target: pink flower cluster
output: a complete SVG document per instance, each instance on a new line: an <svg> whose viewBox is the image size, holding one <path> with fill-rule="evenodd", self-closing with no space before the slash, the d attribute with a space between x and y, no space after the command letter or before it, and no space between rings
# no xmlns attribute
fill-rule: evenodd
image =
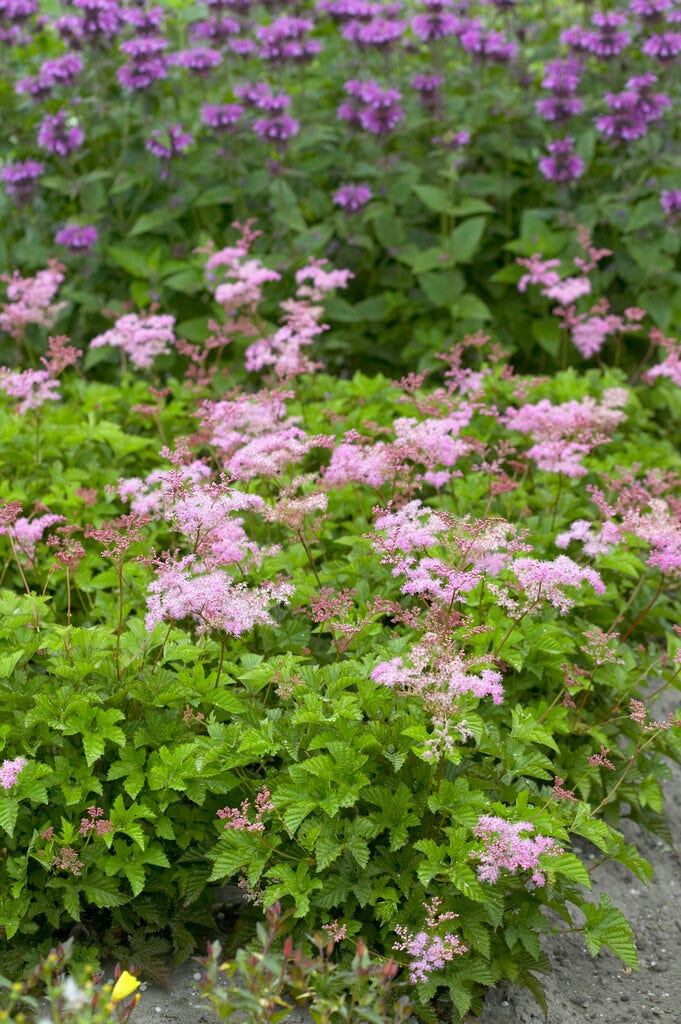
<svg viewBox="0 0 681 1024"><path fill-rule="evenodd" d="M114 831L111 820L104 818L104 811L101 807L93 806L87 808L88 817L82 818L79 833L83 836L87 836L92 833L99 837L101 837Z"/></svg>
<svg viewBox="0 0 681 1024"><path fill-rule="evenodd" d="M0 522L0 535L9 535L17 552L25 557L29 564L33 564L37 544L42 538L45 531L55 524L65 521L64 516L47 513L34 519L30 519L22 516L17 518L11 523Z"/></svg>
<svg viewBox="0 0 681 1024"><path fill-rule="evenodd" d="M532 550L518 535L518 529L503 519L482 519L472 523L467 517L460 519L426 510L418 500L413 500L394 513L390 508L377 516L374 527L382 532L372 540L374 548L383 554L383 562L393 565L393 575L407 577L401 591L405 594L420 595L429 601L449 606L476 587L484 575L497 575L511 560L515 553ZM437 544L446 552L445 557L422 554L419 558L413 553L419 548L427 548Z"/></svg>
<svg viewBox="0 0 681 1024"><path fill-rule="evenodd" d="M574 606L575 600L563 588L579 588L585 583L589 583L597 594L604 594L606 588L599 574L591 568L580 566L569 557L562 555L552 561L529 558L518 558L513 561L510 568L516 582L516 595L512 594L506 586L489 583L487 588L496 596L499 606L505 609L511 618L518 619L529 613L537 610L546 601L563 615Z"/></svg>
<svg viewBox="0 0 681 1024"><path fill-rule="evenodd" d="M226 807L217 811L217 816L225 821L225 829L250 832L262 832L265 828L262 819L264 814L275 809L274 805L271 800L270 793L266 786L263 786L256 795L254 801L255 819L252 823L249 818L250 801L246 798L239 808Z"/></svg>
<svg viewBox="0 0 681 1024"><path fill-rule="evenodd" d="M575 258L574 262L580 271L579 275L562 279L556 268L560 267L560 261L556 259L545 260L538 252L527 258L519 258L515 261L527 270L518 283L518 289L523 293L529 284L542 286L542 294L560 303L553 311L554 315L561 317L561 327L571 331L572 342L586 360L599 352L608 336L638 330L644 311L632 307L625 310L623 317L609 312L609 304L603 299L587 312L578 313L575 304L578 299L591 293L591 284L587 275L594 269L603 258L612 254L610 250L594 248L591 244L588 233L584 228L580 228L579 239L584 256Z"/></svg>
<svg viewBox="0 0 681 1024"><path fill-rule="evenodd" d="M50 329L52 327L60 310L64 307L65 303L52 303L53 299L64 278L64 266L54 259L48 262L48 268L40 271L33 277L24 278L16 271L11 275L1 275L0 280L7 282L7 297L10 301L3 305L0 315L0 329L8 333L18 340L22 338L28 325L33 324Z"/></svg>
<svg viewBox="0 0 681 1024"><path fill-rule="evenodd" d="M353 276L349 270L323 270L324 260L312 260L309 265L297 271L295 276L298 287L294 298L281 302L284 323L272 336L255 341L246 350L246 370L257 372L270 365L279 379L286 380L317 367L304 355L302 350L312 344L316 336L327 329L327 325L320 323L322 308L319 304L327 293L338 287L346 287L349 279Z"/></svg>
<svg viewBox="0 0 681 1024"><path fill-rule="evenodd" d="M661 496L666 490L664 484L654 479L654 475L649 474L647 483L633 479L620 481L614 502L608 501L602 491L594 486L588 490L602 517L601 523L590 523L584 520L578 520L556 538L556 544L565 549L573 540L582 543L584 551L591 555L606 553L625 540L627 533L650 545L646 563L667 575L675 577L681 573L681 507L673 495Z"/></svg>
<svg viewBox="0 0 681 1024"><path fill-rule="evenodd" d="M156 579L148 586L146 628L150 631L161 621L191 619L198 623L199 632L220 631L237 637L249 631L257 624L274 624L269 609L272 603L285 603L296 589L287 582L267 581L255 587L249 587L245 582L236 583L226 570L218 568L207 570L199 563L194 555L188 555L176 560L169 558L158 561Z"/></svg>
<svg viewBox="0 0 681 1024"><path fill-rule="evenodd" d="M424 983L428 981L432 972L443 967L455 957L468 952L467 948L455 934L448 932L443 935L435 934L435 930L443 925L445 921L454 919L459 916L453 912L437 913L441 902L438 897L434 897L430 904L424 904L427 914L426 924L428 930L423 930L415 934L411 933L403 926L396 926L395 931L401 940L393 945L393 950L406 952L410 960L410 980L412 984Z"/></svg>
<svg viewBox="0 0 681 1024"><path fill-rule="evenodd" d="M413 647L407 658L396 657L378 664L371 674L372 680L406 695L413 695L420 699L433 724L433 732L424 745L422 755L425 760L433 761L453 754L457 741L466 741L472 734L460 710L460 698L467 696L480 699L490 695L495 705L503 702L502 676L499 672L484 668L478 676L469 671L476 662L456 649L441 636L426 632L421 642Z"/></svg>
<svg viewBox="0 0 681 1024"><path fill-rule="evenodd" d="M175 342L174 330L175 318L169 315L160 315L150 314L143 316L136 314L127 314L117 320L113 328L94 338L90 343L90 348L96 349L107 345L119 348L127 355L136 369L150 369L156 356L168 353Z"/></svg>
<svg viewBox="0 0 681 1024"><path fill-rule="evenodd" d="M532 871L531 879L538 886L545 885L545 876L541 870L540 855L556 856L564 852L556 843L553 838L539 835L533 838L523 837L521 833L535 831L531 822L523 821L514 823L496 816L482 815L473 830L476 837L483 840L485 844L484 848L471 854L472 858L476 859L480 862L477 871L479 880L494 884L498 879L501 871L506 870L515 874L519 869Z"/></svg>
<svg viewBox="0 0 681 1024"><path fill-rule="evenodd" d="M0 768L0 785L3 789L8 790L12 788L16 783L19 776L27 764L27 760L22 757L17 757L13 759L4 759Z"/></svg>
<svg viewBox="0 0 681 1024"><path fill-rule="evenodd" d="M587 469L580 460L598 445L608 441L617 425L626 418L622 408L628 400L627 390L620 388L611 388L604 391L600 403L591 397L553 405L547 398L535 404L529 403L517 409L507 410L504 419L509 428L532 436L534 443L527 453L537 464L539 469L549 472L556 472L575 478L585 476Z"/></svg>

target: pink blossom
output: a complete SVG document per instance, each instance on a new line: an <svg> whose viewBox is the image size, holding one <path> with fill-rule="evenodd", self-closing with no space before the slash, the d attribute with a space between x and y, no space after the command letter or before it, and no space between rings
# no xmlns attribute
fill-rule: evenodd
<svg viewBox="0 0 681 1024"><path fill-rule="evenodd" d="M0 786L6 790L10 789L15 785L20 774L28 763L26 759L22 757L17 757L13 759L4 759L0 768Z"/></svg>
<svg viewBox="0 0 681 1024"><path fill-rule="evenodd" d="M511 822L496 816L484 815L478 819L478 823L473 830L476 837L483 839L486 845L482 850L473 852L471 856L480 861L477 872L479 880L494 884L498 879L502 869L515 874L519 870L532 870L532 882L539 886L545 885L545 877L540 868L540 855L556 856L564 852L556 843L553 838L539 835L534 838L522 837L521 832L534 832L533 824L527 821Z"/></svg>
<svg viewBox="0 0 681 1024"><path fill-rule="evenodd" d="M271 603L285 603L295 589L290 583L269 581L252 588L245 583L236 583L226 571L219 569L204 571L194 555L188 555L176 561L168 560L158 563L156 579L149 586L147 597L148 612L144 621L149 632L161 621L191 619L198 623L199 632L220 630L233 636L239 636L249 631L257 624L274 624L269 611Z"/></svg>
<svg viewBox="0 0 681 1024"><path fill-rule="evenodd" d="M595 315L590 316L574 325L572 329L572 340L575 346L584 358L590 358L600 351L608 335L616 333L624 328L624 324L621 318L613 315L603 316Z"/></svg>
<svg viewBox="0 0 681 1024"><path fill-rule="evenodd" d="M588 278L581 276L566 278L542 289L542 294L557 301L562 305L567 305L572 303L581 297L590 294L591 290L591 286Z"/></svg>
<svg viewBox="0 0 681 1024"><path fill-rule="evenodd" d="M559 534L555 539L556 546L562 549L567 548L572 541L580 542L583 546L583 551L590 556L594 556L607 553L620 543L622 538L620 526L608 520L599 527L586 520L575 520L568 530Z"/></svg>
<svg viewBox="0 0 681 1024"><path fill-rule="evenodd" d="M207 270L219 265L227 267L229 280L217 286L214 299L225 308L226 313L231 313L243 307L249 311L255 311L262 301L262 288L265 283L279 281L282 276L276 272L267 268L257 259L250 259L243 261L242 255L232 259L224 254L231 254L235 250L229 249L217 254L208 261Z"/></svg>
<svg viewBox="0 0 681 1024"><path fill-rule="evenodd" d="M528 403L517 409L506 410L505 421L509 428L532 436L536 443L528 453L543 470L562 473L574 477L583 476L587 471L581 462L581 458L599 444L609 439L617 425L625 419L625 414L620 407L627 403L628 395L624 389L612 388L604 392L599 403L589 395L580 401L574 400L554 406L547 398L535 404Z"/></svg>
<svg viewBox="0 0 681 1024"><path fill-rule="evenodd" d="M297 293L301 297L307 297L313 302L319 302L325 294L338 287L345 288L354 274L346 269L333 269L329 271L323 269L328 260L311 260L310 264L298 270L295 275L296 283L300 286ZM313 285L307 286L302 283L310 279Z"/></svg>
<svg viewBox="0 0 681 1024"><path fill-rule="evenodd" d="M88 807L88 817L81 819L81 824L79 829L79 833L86 837L92 832L99 837L112 833L114 829L112 822L108 819L104 819L104 811L101 807L93 806Z"/></svg>
<svg viewBox="0 0 681 1024"><path fill-rule="evenodd" d="M461 429L469 423L474 411L469 405L442 418L430 417L420 422L413 418L397 418L393 424L397 446L403 454L417 462L421 462L431 470L439 466L453 467L459 459L468 454L471 449L470 442L457 436Z"/></svg>
<svg viewBox="0 0 681 1024"><path fill-rule="evenodd" d="M424 931L413 934L398 924L394 929L402 941L394 944L393 949L406 952L410 960L410 980L412 984L426 983L433 971L444 967L447 962L451 962L455 955L461 955L467 952L467 948L455 934L448 932L443 937L435 936Z"/></svg>
<svg viewBox="0 0 681 1024"><path fill-rule="evenodd" d="M438 543L438 538L449 529L449 524L440 514L422 505L421 501L417 499L409 502L400 509L392 511L390 504L387 510L379 512L374 519L374 529L382 531L383 535L380 544L380 550L397 551L408 553L417 548L428 548Z"/></svg>
<svg viewBox="0 0 681 1024"><path fill-rule="evenodd" d="M4 305L0 317L0 328L16 338L22 338L27 325L32 324L48 328L52 327L60 310L64 307L65 303L51 303L64 277L64 266L57 261L53 260L48 262L48 268L40 271L34 277L24 278L15 271L11 276L5 275L0 276L0 280L7 282L7 296L10 301Z"/></svg>
<svg viewBox="0 0 681 1024"><path fill-rule="evenodd" d="M288 465L298 463L311 450L315 443L315 439L307 436L299 427L282 425L279 429L270 434L261 435L245 442L224 464L226 469L238 480L247 481L259 477L267 477L278 476Z"/></svg>
<svg viewBox="0 0 681 1024"><path fill-rule="evenodd" d="M36 546L46 530L57 523L65 521L65 516L50 514L46 514L31 520L24 517L17 518L13 525L8 526L0 525L0 535L8 534L15 544L17 551L25 556L29 564L33 564Z"/></svg>
<svg viewBox="0 0 681 1024"><path fill-rule="evenodd" d="M372 441L368 438L362 438L352 432L347 432L344 439L333 452L329 464L324 473L325 482L332 487L343 487L350 483L363 483L377 488L395 477L399 458L393 447L381 441Z"/></svg>
<svg viewBox="0 0 681 1024"><path fill-rule="evenodd" d="M582 567L567 556L562 555L551 562L532 558L516 558L509 567L523 589L528 606L533 607L543 601L547 601L563 615L576 604L574 599L566 594L564 588L569 587L579 588L585 583L589 583L597 594L604 594L606 588L599 574L589 567Z"/></svg>
<svg viewBox="0 0 681 1024"><path fill-rule="evenodd" d="M297 421L291 417L286 417L285 399L293 396L291 392L261 390L256 394L241 394L233 398L215 402L205 401L200 406L200 423L203 430L207 431L210 443L229 456L244 442L249 438L267 434L278 429L283 423L294 425Z"/></svg>
<svg viewBox="0 0 681 1024"><path fill-rule="evenodd" d="M470 694L479 700L491 695L494 704L501 704L503 699L502 675L495 670L483 669L480 675L473 675L469 670L472 662L454 648L443 644L433 634L426 634L421 642L413 647L406 661L401 656L378 664L371 674L371 678L380 684L393 688L406 695L416 695L422 698L426 707L451 710L457 707L457 697Z"/></svg>
<svg viewBox="0 0 681 1024"><path fill-rule="evenodd" d="M16 407L17 414L24 415L30 411L39 409L48 401L57 401L59 397L60 382L54 379L47 370L35 370L13 371L5 367L0 367L0 388L9 396L20 400Z"/></svg>
<svg viewBox="0 0 681 1024"><path fill-rule="evenodd" d="M529 284L539 284L551 287L560 282L560 277L554 268L559 267L561 262L557 259L545 260L540 253L534 253L528 258L519 258L515 261L520 265L526 267L529 272L521 277L517 287L520 292L524 292Z"/></svg>
<svg viewBox="0 0 681 1024"><path fill-rule="evenodd" d="M149 314L143 317L136 314L127 314L117 320L113 328L94 338L90 343L90 348L98 348L108 345L122 349L130 359L134 367L141 369L150 369L156 356L168 353L175 340L173 329L176 320L173 316Z"/></svg>
<svg viewBox="0 0 681 1024"><path fill-rule="evenodd" d="M255 821L251 822L249 818L250 801L246 798L239 808L226 807L217 811L217 816L226 821L224 829L233 829L237 831L258 832L264 831L265 827L262 820L264 814L275 809L274 805L271 800L270 792L264 785L255 797Z"/></svg>

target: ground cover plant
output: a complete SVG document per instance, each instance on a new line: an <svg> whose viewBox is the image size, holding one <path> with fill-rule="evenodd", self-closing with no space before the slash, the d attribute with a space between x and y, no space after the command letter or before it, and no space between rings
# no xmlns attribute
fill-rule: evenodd
<svg viewBox="0 0 681 1024"><path fill-rule="evenodd" d="M256 230L250 223L201 255L213 322L205 344L190 344L163 310L128 312L81 350L59 331L70 316L65 269L55 261L32 278L9 277L0 322L17 360L0 371L2 589L0 593L0 803L3 972L14 975L60 938L78 937L86 960L98 945L158 977L213 929L212 884L236 881L257 914L279 903L292 944L314 930L336 942L342 964L363 950L400 968L417 1012L427 1020L434 998L447 997L457 1018L480 1009L485 991L503 978L530 987L541 1000L542 935L556 929L580 930L592 955L605 946L634 968L635 942L623 914L604 895L596 905L585 898L598 861L584 863L571 847L586 840L647 883L652 870L617 829L623 814L664 835L664 756L680 757L679 716L656 717L655 697L678 681L679 671L679 342L662 334L643 309L590 313L590 285L611 257L581 232L559 263L538 252L520 263L519 295L555 308L566 347L576 342L590 317L610 317L615 348L632 336L647 350L645 370L629 379L618 366L544 377L516 374L500 346L478 331L441 352L434 372L337 378L323 370L323 303L352 284L349 271L312 260L291 268L293 290L269 320L265 292L282 287L279 273L255 257ZM83 370L89 358L108 353L120 368L110 381Z"/></svg>
<svg viewBox="0 0 681 1024"><path fill-rule="evenodd" d="M331 297L325 313L334 330L327 340L327 366L336 370L378 368L393 373L432 365L444 334L462 335L488 324L526 371L591 360L611 341L562 352L558 328L540 321L518 297L516 255L560 254L579 223L589 227L598 244L614 251L606 282L615 313L642 305L663 332L678 318L678 233L672 230L681 209L678 113L681 8L676 0L630 0L615 4L543 4L529 0L423 0L387 3L365 0L168 2L158 5L81 0L63 6L51 0L5 0L0 8L3 67L0 101L4 129L0 149L1 268L36 272L58 251L73 271L65 285L72 310L67 332L81 346L104 330L106 311L159 302L192 343L204 342L208 332L200 265L187 257L209 237L221 239L232 220L255 216L263 230L259 251L273 268L288 270L309 254L354 271L348 294ZM642 355L633 338L621 359L632 366Z"/></svg>

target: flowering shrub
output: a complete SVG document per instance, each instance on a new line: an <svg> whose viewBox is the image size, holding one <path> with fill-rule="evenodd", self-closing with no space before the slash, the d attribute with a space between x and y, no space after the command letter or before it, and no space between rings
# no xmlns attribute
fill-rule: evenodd
<svg viewBox="0 0 681 1024"><path fill-rule="evenodd" d="M315 360L325 301L351 278L315 260L295 270L295 295L281 301L279 325L260 315L266 287L279 288L278 275L251 253L256 234L247 226L233 245L203 255L222 312L204 346L183 339L167 313L131 313L85 354L113 343L128 357L114 383L88 378L69 338L52 336L43 362L52 390L27 402L9 382L30 370L6 370L0 409L0 452L5 464L0 529L4 563L0 601L0 809L3 954L15 964L80 923L116 954L162 978L168 954L180 961L193 951L197 928L212 928L210 883L233 879L254 908L282 903L293 942L311 929L341 935L402 966L422 1007L443 988L461 1019L502 977L542 992L536 973L547 966L539 936L554 927L541 909L557 911L594 954L605 944L633 968L637 957L629 925L606 897L588 903L591 875L571 846L585 838L647 882L651 869L617 829L624 812L647 828L662 830L663 755L680 757L679 716L655 718L655 697L677 683L680 665L679 392L672 374L656 373L632 387L619 370L559 373L553 380L518 375L491 340L478 332L439 355L439 369L393 382L381 377L332 378ZM31 301L48 329L54 281ZM14 294L18 303L34 293L24 280ZM678 343L665 338L666 361L676 357Z"/></svg>
<svg viewBox="0 0 681 1024"><path fill-rule="evenodd" d="M56 239L63 257L86 281L66 287L74 307L65 329L79 346L105 331L104 308L117 320L135 306L159 303L191 343L205 342L214 310L202 287L200 268L187 257L210 236L221 242L233 219L254 215L265 229L260 251L278 267L290 266L299 253L328 259L354 272L350 294L328 302L330 366L431 367L442 336L452 332L456 340L487 323L529 371L561 363L557 335L513 293L518 271L513 258L541 250L556 257L579 222L616 255L607 271L615 316L630 306L644 306L663 332L678 318L677 233L668 230L681 208L681 183L677 164L680 40L678 4L622 2L612 10L594 12L588 4L493 3L488 0L418 0L388 4L319 0L274 4L252 0L141 6L122 0L67 4L64 11L40 0L2 6L3 67L0 214L4 226L0 270L18 266L29 275L45 265ZM577 349L590 360L599 348L593 328ZM632 336L621 356L627 365L643 355Z"/></svg>

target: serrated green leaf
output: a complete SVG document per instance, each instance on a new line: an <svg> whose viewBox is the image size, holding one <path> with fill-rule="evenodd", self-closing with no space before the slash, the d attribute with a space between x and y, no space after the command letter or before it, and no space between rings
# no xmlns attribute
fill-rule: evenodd
<svg viewBox="0 0 681 1024"><path fill-rule="evenodd" d="M628 966L634 969L638 969L638 961L632 928L619 909L613 907L608 896L602 893L598 906L586 903L582 904L581 908L585 916L584 936L587 947L591 955L595 956L603 945L607 946L612 952Z"/></svg>

